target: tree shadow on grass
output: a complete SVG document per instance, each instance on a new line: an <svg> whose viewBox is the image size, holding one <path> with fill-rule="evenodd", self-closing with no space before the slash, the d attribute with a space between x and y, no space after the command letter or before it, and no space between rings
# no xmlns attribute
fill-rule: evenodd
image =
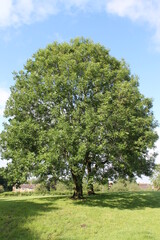
<svg viewBox="0 0 160 240"><path fill-rule="evenodd" d="M52 197L52 202L48 201L46 197L42 198L25 198L23 197L18 199L14 198L13 200L8 198L0 199L0 240L36 240L40 238L36 232L34 232L28 228L26 223L31 222L38 216L45 217L45 212L48 212L52 210L57 210L59 209L55 206L55 202L62 197Z"/></svg>
<svg viewBox="0 0 160 240"><path fill-rule="evenodd" d="M129 192L117 193L113 192L104 194L99 194L91 196L89 196L85 199L81 201L75 201L74 204L77 205L83 205L91 207L116 208L122 210L127 209L131 210L149 208L160 208L160 192L149 192L143 191L145 192Z"/></svg>

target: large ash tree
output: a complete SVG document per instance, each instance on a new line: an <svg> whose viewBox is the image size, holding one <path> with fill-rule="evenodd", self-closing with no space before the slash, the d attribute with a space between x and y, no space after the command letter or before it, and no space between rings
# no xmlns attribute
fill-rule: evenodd
<svg viewBox="0 0 160 240"><path fill-rule="evenodd" d="M75 186L74 197L79 198L83 197L82 184L84 176L88 178L88 193L94 193L93 186L94 179L102 179L105 177L131 177L143 174L150 175L154 166L154 154L149 154L149 149L153 148L158 135L154 131L157 125L154 119L152 111L152 103L151 99L145 98L139 91L137 78L131 75L128 67L124 61L119 61L109 55L109 51L104 47L99 44L95 44L87 39L82 38L75 39L67 43L60 44L56 42L37 52L27 62L23 70L18 73L14 73L15 84L11 89L11 94L7 103L5 111L5 116L8 120L1 134L1 150L2 158L10 160L6 169L10 181L15 184L19 184L26 181L27 177L32 173L35 175L43 177L50 175L54 177L71 176Z"/></svg>

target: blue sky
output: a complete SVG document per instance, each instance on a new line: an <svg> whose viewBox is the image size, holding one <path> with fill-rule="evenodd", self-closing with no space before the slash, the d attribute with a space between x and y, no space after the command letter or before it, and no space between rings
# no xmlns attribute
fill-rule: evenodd
<svg viewBox="0 0 160 240"><path fill-rule="evenodd" d="M103 44L106 48L110 49L110 54L119 59L124 58L126 62L130 65L131 72L139 76L140 90L145 96L153 98L153 110L156 119L160 122L160 113L159 109L160 97L159 91L160 87L159 75L160 65L160 0L66 0L0 0L0 92L0 130L2 130L3 112L5 102L9 95L9 88L14 84L12 72L21 70L27 59L40 48L44 48L48 44L56 40L60 42L64 41L68 41L72 38L79 36L90 38L95 42ZM160 143L158 140L157 148L160 153ZM156 160L160 162L160 156ZM158 127L159 135L160 131Z"/></svg>

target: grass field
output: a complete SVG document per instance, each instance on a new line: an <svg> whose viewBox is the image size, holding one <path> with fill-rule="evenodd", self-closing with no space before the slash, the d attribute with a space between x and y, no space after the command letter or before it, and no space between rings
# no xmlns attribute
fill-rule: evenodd
<svg viewBox="0 0 160 240"><path fill-rule="evenodd" d="M8 197L0 198L0 240L104 240L160 240L160 192L138 192L136 193L116 193L98 194L94 196L86 197L86 199L77 201L69 199L69 196L48 196Z"/></svg>

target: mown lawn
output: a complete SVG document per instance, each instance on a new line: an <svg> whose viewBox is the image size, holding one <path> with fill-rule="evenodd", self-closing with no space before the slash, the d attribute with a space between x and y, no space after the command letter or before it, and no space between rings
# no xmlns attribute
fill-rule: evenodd
<svg viewBox="0 0 160 240"><path fill-rule="evenodd" d="M0 240L104 240L148 240L160 240L160 192L138 192L136 193L116 193L98 194L79 201L72 200L66 196L48 196L10 197L0 198Z"/></svg>

